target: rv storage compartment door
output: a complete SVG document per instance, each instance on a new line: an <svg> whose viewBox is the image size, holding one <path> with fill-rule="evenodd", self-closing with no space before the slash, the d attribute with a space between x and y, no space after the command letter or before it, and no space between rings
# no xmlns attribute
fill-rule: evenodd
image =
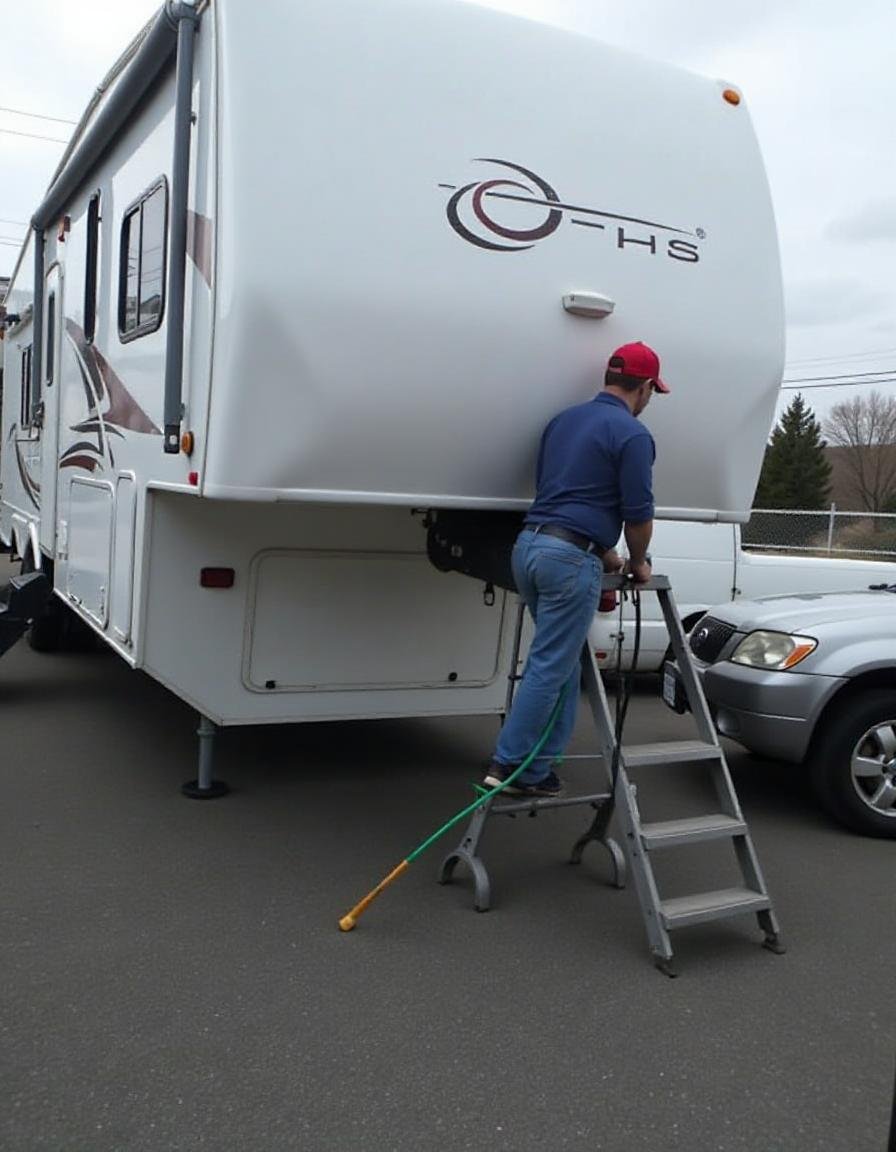
<svg viewBox="0 0 896 1152"><path fill-rule="evenodd" d="M112 529L113 491L109 483L86 479L74 478L70 488L70 508L68 533L69 549L66 590L67 594L101 625L106 627L109 596Z"/></svg>
<svg viewBox="0 0 896 1152"><path fill-rule="evenodd" d="M243 675L245 686L256 691L291 691L478 686L492 682L496 674L505 597L499 595L491 608L484 603L483 585L460 575L437 573L423 554L334 551L276 551L264 551L253 560L250 579L248 636Z"/></svg>

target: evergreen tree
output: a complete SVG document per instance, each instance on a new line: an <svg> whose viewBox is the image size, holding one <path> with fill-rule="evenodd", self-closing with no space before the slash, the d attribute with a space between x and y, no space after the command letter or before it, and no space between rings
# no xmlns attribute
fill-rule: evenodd
<svg viewBox="0 0 896 1152"><path fill-rule="evenodd" d="M798 392L773 430L765 455L754 501L754 507L774 509L820 509L829 506L831 465L825 454L826 441L821 437L821 427L810 408Z"/></svg>

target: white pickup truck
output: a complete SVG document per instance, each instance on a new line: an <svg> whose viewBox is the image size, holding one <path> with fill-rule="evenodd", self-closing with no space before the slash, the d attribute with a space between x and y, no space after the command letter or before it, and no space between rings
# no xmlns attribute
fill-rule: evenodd
<svg viewBox="0 0 896 1152"><path fill-rule="evenodd" d="M794 593L863 590L873 583L892 583L896 578L896 563L751 551L742 548L739 525L656 521L651 548L654 573L668 576L677 606L687 631L711 606L730 600ZM617 667L619 635L622 631L622 669L629 668L634 644L634 608L629 600L622 607L621 630L619 609L596 614L589 636L600 667L610 669ZM642 597L642 624L638 668L643 671L659 671L668 652L668 637L655 595Z"/></svg>

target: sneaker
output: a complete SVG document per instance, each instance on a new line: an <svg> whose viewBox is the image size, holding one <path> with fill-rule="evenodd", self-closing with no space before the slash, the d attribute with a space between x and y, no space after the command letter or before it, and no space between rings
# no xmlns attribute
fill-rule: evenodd
<svg viewBox="0 0 896 1152"><path fill-rule="evenodd" d="M545 777L538 781L528 783L516 781L502 791L507 795L542 797L557 797L563 794L564 787L562 780L551 770ZM492 788L497 787L505 782L515 769L515 765L503 765L493 761L484 779L484 786Z"/></svg>

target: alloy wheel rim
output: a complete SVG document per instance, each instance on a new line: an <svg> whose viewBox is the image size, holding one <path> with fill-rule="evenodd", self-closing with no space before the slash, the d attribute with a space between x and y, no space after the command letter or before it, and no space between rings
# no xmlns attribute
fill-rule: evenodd
<svg viewBox="0 0 896 1152"><path fill-rule="evenodd" d="M879 815L896 820L896 718L872 725L860 738L854 747L850 764L852 784L858 796L866 806Z"/></svg>

